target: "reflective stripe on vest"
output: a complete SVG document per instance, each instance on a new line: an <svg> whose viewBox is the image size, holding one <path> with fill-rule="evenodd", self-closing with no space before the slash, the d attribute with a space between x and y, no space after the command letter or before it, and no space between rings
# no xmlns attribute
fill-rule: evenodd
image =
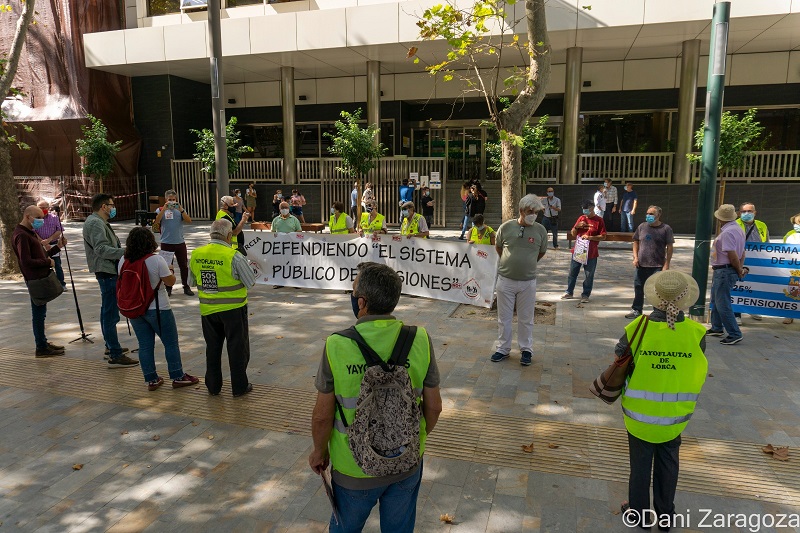
<svg viewBox="0 0 800 533"><path fill-rule="evenodd" d="M339 218L335 220L335 215L331 215L329 222L329 226L331 234L336 234L349 233L346 222L347 216L345 213L340 213Z"/></svg>
<svg viewBox="0 0 800 533"><path fill-rule="evenodd" d="M330 335L326 342L326 354L334 380L334 393L346 418L343 422L339 408L335 409L334 422L328 443L331 462L336 471L349 477L362 478L368 477L355 462L350 450L345 422L349 425L354 421L356 401L360 391L365 361L355 342L339 335ZM393 319L367 321L355 326L366 341L384 360L388 360L403 323ZM419 404L421 404L423 383L430 364L430 346L427 333L424 328L418 327L416 336L409 354L407 368ZM420 416L420 455L424 452L426 438L425 419Z"/></svg>
<svg viewBox="0 0 800 533"><path fill-rule="evenodd" d="M408 217L404 217L401 229L401 235L414 235L420 233L419 228L419 222L421 215L415 212L410 223Z"/></svg>
<svg viewBox="0 0 800 533"><path fill-rule="evenodd" d="M205 316L211 314L239 308L247 304L247 289L241 281L233 277L232 262L237 250L215 242L193 250L188 264L197 283L201 315Z"/></svg>
<svg viewBox="0 0 800 533"><path fill-rule="evenodd" d="M218 220L224 218L228 220L232 225L232 229L235 229L237 226L232 216L226 211L220 209L217 214L215 220ZM231 240L231 246L234 250L238 248L238 239L236 234L233 234Z"/></svg>
<svg viewBox="0 0 800 533"><path fill-rule="evenodd" d="M637 421L649 424L664 426L670 426L687 422L691 419L693 413L690 413L683 416L671 417L660 417L647 415L631 411L623 407L623 413L630 418Z"/></svg>
<svg viewBox="0 0 800 533"><path fill-rule="evenodd" d="M621 400L626 429L634 436L647 442L658 443L670 441L680 434L691 417L708 371L708 363L700 347L700 343L705 333L705 327L691 320L686 319L675 323L675 330L670 330L666 322L649 321L644 339L634 356L635 369L625 386ZM625 328L629 342L634 345L638 344L638 339L631 339L637 325L642 318L633 321Z"/></svg>
<svg viewBox="0 0 800 533"><path fill-rule="evenodd" d="M360 224L360 226L363 230L365 234L371 234L380 231L383 227L384 215L376 214L375 218L370 224L369 219L370 213L362 213Z"/></svg>

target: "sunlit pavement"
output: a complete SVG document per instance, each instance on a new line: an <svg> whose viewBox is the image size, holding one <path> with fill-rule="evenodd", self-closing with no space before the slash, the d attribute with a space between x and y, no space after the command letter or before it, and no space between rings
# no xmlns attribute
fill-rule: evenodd
<svg viewBox="0 0 800 533"><path fill-rule="evenodd" d="M307 414L314 397L313 383L326 334L353 324L349 297L341 292L258 286L250 294L251 360L248 373L255 386L254 395L233 400L227 381L220 397L208 398L203 388L146 390L140 369L107 369L99 329L99 287L86 268L78 223L68 224L70 258L85 329L95 343L68 342L80 336L74 300L68 292L48 306L47 332L50 341L67 345L66 356L57 360L35 360L27 292L21 282L0 282L2 345L0 349L0 531L321 531L327 529L329 507L319 480L306 466L311 443ZM610 360L613 346L622 332L633 295L630 244L603 244L590 303L579 309L576 301L562 301L570 255L563 240L559 251L550 250L539 266L538 297L557 304L556 325L535 327L537 342L532 367L520 367L518 350L502 363L490 363L497 325L489 320L449 318L457 304L403 297L395 316L430 330L441 373L445 414L430 441L418 506L418 531L624 531L618 504L627 497L627 452L619 405L607 406L588 393L589 383ZM683 473L675 505L690 523L686 531L717 531L730 529L710 526L715 512L768 517L800 510L800 371L800 320L788 326L769 316L758 322L744 315L744 342L730 347L708 338L709 376L694 417L684 434ZM185 371L201 376L205 373L204 348L196 297L186 297L177 285L170 302L178 320ZM671 267L690 272L693 240L680 238ZM789 463L779 463L759 451L768 443L791 446ZM206 241L207 223L193 225L186 233L190 249ZM123 320L118 329L123 346L136 347ZM168 376L162 350L155 350L159 373ZM121 222L115 226L122 241L132 225ZM433 232L454 241L459 233L453 229ZM368 531L379 530L376 511L366 526ZM439 521L444 512L456 517L452 526ZM534 454L523 453L521 446L534 442Z"/></svg>

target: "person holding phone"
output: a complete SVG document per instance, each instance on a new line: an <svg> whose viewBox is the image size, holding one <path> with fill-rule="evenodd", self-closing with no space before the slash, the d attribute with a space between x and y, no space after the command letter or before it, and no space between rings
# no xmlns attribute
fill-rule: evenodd
<svg viewBox="0 0 800 533"><path fill-rule="evenodd" d="M178 263L184 295L195 296L188 283L188 252L183 233L183 223L191 223L192 219L178 201L176 191L171 189L165 192L165 204L157 209L154 224L159 226L161 234L160 244L161 250L172 252ZM168 296L172 295L172 286L166 288Z"/></svg>

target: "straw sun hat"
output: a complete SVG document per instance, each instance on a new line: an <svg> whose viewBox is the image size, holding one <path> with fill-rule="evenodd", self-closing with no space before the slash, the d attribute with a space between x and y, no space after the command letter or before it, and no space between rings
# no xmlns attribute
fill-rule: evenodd
<svg viewBox="0 0 800 533"><path fill-rule="evenodd" d="M674 329L674 323L679 311L686 310L697 301L699 294L699 289L695 280L689 275L676 270L668 270L655 273L645 282L644 292L647 302L656 308L666 311L667 315L667 321L671 329Z"/></svg>
<svg viewBox="0 0 800 533"><path fill-rule="evenodd" d="M732 221L737 219L736 208L731 204L723 204L714 212L714 216L721 221L726 222Z"/></svg>

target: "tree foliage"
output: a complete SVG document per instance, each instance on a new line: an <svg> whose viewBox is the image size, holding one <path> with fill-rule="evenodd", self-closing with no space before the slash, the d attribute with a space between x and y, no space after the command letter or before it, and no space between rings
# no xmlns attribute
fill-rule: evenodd
<svg viewBox="0 0 800 533"><path fill-rule="evenodd" d="M342 159L342 166L335 168L353 178L360 178L377 166L377 160L386 153L386 148L380 143L375 144L375 139L380 130L374 123L363 128L359 123L362 111L359 107L353 114L344 111L340 114L343 120L337 120L334 125L336 129L336 134L324 133L324 135L332 140L332 146L328 147L328 152Z"/></svg>
<svg viewBox="0 0 800 533"><path fill-rule="evenodd" d="M86 118L90 121L89 125L80 126L84 137L76 141L76 151L82 159L81 172L88 176L93 176L102 180L109 176L113 170L115 161L115 155L120 149L121 141L109 142L108 137L108 130L101 120L88 113Z"/></svg>
<svg viewBox="0 0 800 533"><path fill-rule="evenodd" d="M757 108L751 108L741 117L729 111L723 112L721 116L720 143L719 149L718 170L729 170L742 168L747 154L754 151L763 150L767 139L764 135L765 128L755 119ZM695 146L702 151L704 140L705 120L695 133ZM699 162L702 158L695 154L686 154L691 162Z"/></svg>
<svg viewBox="0 0 800 533"><path fill-rule="evenodd" d="M480 96L486 103L490 121L499 133L502 176L502 212L504 220L517 216L517 204L521 196L522 154L524 128L545 95L550 75L551 52L546 21L544 0L524 0L524 15L516 16L515 0L476 0L468 7L456 4L454 0L425 9L417 23L422 40L444 39L449 47L447 54L439 62L426 66L426 70L446 82L457 80L463 86L462 97ZM509 105L502 105L500 97L503 93L515 96ZM514 31L518 24L525 22L523 37ZM409 51L409 57L415 57L418 50L412 47ZM420 61L419 57L414 58L415 64Z"/></svg>
<svg viewBox="0 0 800 533"><path fill-rule="evenodd" d="M226 127L226 140L228 164L228 171L229 175L235 174L239 168L239 162L243 154L250 153L254 151L252 147L245 145L240 145L240 133L235 127L238 121L237 117L231 117ZM214 175L216 162L215 155L215 140L213 131L209 129L205 128L201 130L191 129L190 131L198 136L199 140L195 142L196 151L194 155L194 159L199 160L203 165L202 170Z"/></svg>
<svg viewBox="0 0 800 533"><path fill-rule="evenodd" d="M528 176L535 171L544 160L544 154L557 153L559 146L557 137L550 129L546 127L549 117L545 114L535 125L525 124L521 135L515 137L511 142L520 146L521 150L521 162L522 180L526 181ZM497 172L502 172L502 150L501 141L487 142L486 147L487 158L489 162L488 169Z"/></svg>

